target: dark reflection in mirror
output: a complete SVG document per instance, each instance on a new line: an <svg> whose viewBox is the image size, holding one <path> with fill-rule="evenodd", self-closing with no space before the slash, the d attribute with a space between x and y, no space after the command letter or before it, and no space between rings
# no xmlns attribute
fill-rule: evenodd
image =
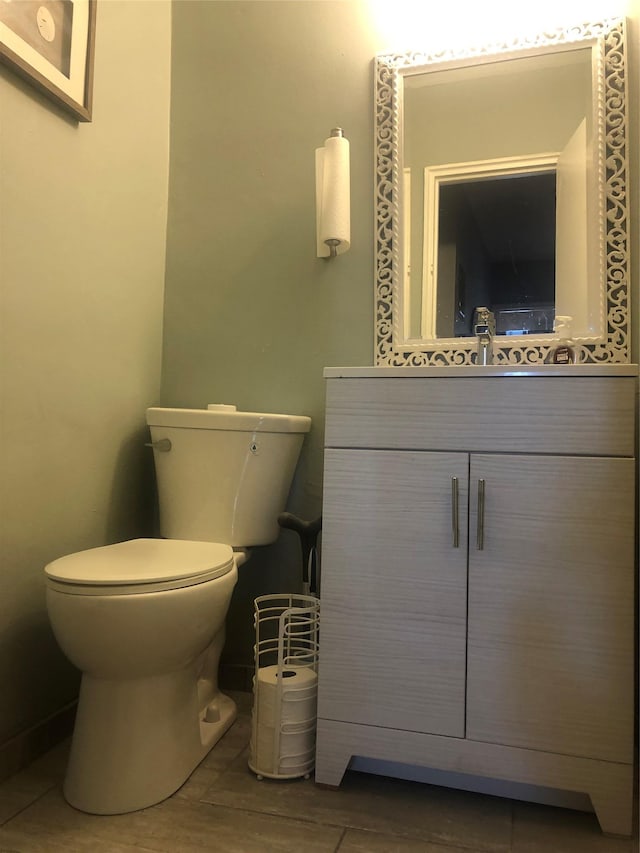
<svg viewBox="0 0 640 853"><path fill-rule="evenodd" d="M552 332L555 311L556 171L542 173L447 183L440 185L439 204L436 335L440 338L471 336L474 307L487 305L496 316L496 334L503 335L542 334Z"/></svg>
<svg viewBox="0 0 640 853"><path fill-rule="evenodd" d="M410 338L440 340L472 336L471 313L478 305L500 304L503 310L497 314L498 335L552 333L554 311L572 316L582 335L590 332L589 306L575 280L585 281L585 269L596 269L597 244L587 239L586 207L581 197L586 192L595 207L594 160L594 132L591 53L588 47L487 63L477 67L462 66L403 76L403 168L408 187L402 210L410 233L405 291L410 301L406 330ZM453 212L450 223L438 222L438 191L451 195L451 206L462 201L457 194L467 193L466 219L475 218L477 232L487 243L485 262L492 264L497 277L495 298L477 283L483 278L474 266L456 260L451 241L437 242L436 228L449 225L461 232L467 228L464 221L456 226ZM534 197L527 208L526 191L539 195L541 186L548 187L544 211L537 216L541 201ZM587 292L598 291L601 283L593 281L586 286ZM470 303L460 305L460 292L466 290ZM526 288L520 295L514 292L516 279ZM558 217L553 196L554 182L558 193ZM549 295L549 274L554 276L553 295ZM518 194L522 206L504 197ZM535 294L533 282L542 282L542 290ZM497 235L501 235L504 248L497 249ZM443 290L442 265L449 290ZM488 206L488 212L477 213L478 205ZM524 306L535 313L516 313ZM519 235L509 236L507 225Z"/></svg>

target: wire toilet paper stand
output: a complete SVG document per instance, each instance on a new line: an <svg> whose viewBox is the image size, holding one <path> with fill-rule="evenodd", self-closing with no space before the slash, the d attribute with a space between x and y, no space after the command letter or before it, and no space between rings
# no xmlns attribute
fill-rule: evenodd
<svg viewBox="0 0 640 853"><path fill-rule="evenodd" d="M315 765L315 747L319 637L320 600L312 595L281 594L261 596L255 599L254 621L256 637L254 649L255 671L253 682L254 702L253 706L249 766L258 778L289 779L303 776L307 779Z"/></svg>

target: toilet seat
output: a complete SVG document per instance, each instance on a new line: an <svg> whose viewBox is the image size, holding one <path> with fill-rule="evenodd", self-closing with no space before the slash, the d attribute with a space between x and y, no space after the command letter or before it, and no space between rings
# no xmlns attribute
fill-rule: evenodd
<svg viewBox="0 0 640 853"><path fill-rule="evenodd" d="M159 539L136 539L79 552L54 560L45 567L48 587L68 594L85 595L120 595L157 592L191 586L221 577L231 571L235 564L232 547L223 543Z"/></svg>

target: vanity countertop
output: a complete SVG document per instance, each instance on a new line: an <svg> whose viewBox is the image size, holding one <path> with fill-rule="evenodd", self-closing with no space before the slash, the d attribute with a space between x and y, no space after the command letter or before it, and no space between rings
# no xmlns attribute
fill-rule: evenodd
<svg viewBox="0 0 640 853"><path fill-rule="evenodd" d="M323 372L324 378L427 378L480 377L484 378L542 376L571 377L613 377L638 376L638 365L609 363L603 364L584 363L575 365L550 365L546 364L534 365L499 364L484 366L465 365L459 366L426 366L404 367L376 366L346 367L326 367Z"/></svg>

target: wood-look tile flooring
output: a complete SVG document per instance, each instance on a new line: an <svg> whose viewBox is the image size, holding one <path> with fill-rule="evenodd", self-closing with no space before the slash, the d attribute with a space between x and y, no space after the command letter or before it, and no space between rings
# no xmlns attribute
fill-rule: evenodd
<svg viewBox="0 0 640 853"><path fill-rule="evenodd" d="M124 853L141 850L168 853L193 853L210 850L222 853L397 853L636 853L638 841L604 838L593 815L358 773L348 772L339 791L316 787L312 780L258 781L247 767L251 695L233 694L241 711L237 722L176 794L158 805L128 815L94 816L75 811L64 800L60 789L69 743L64 743L0 786L0 852L5 853Z"/></svg>

